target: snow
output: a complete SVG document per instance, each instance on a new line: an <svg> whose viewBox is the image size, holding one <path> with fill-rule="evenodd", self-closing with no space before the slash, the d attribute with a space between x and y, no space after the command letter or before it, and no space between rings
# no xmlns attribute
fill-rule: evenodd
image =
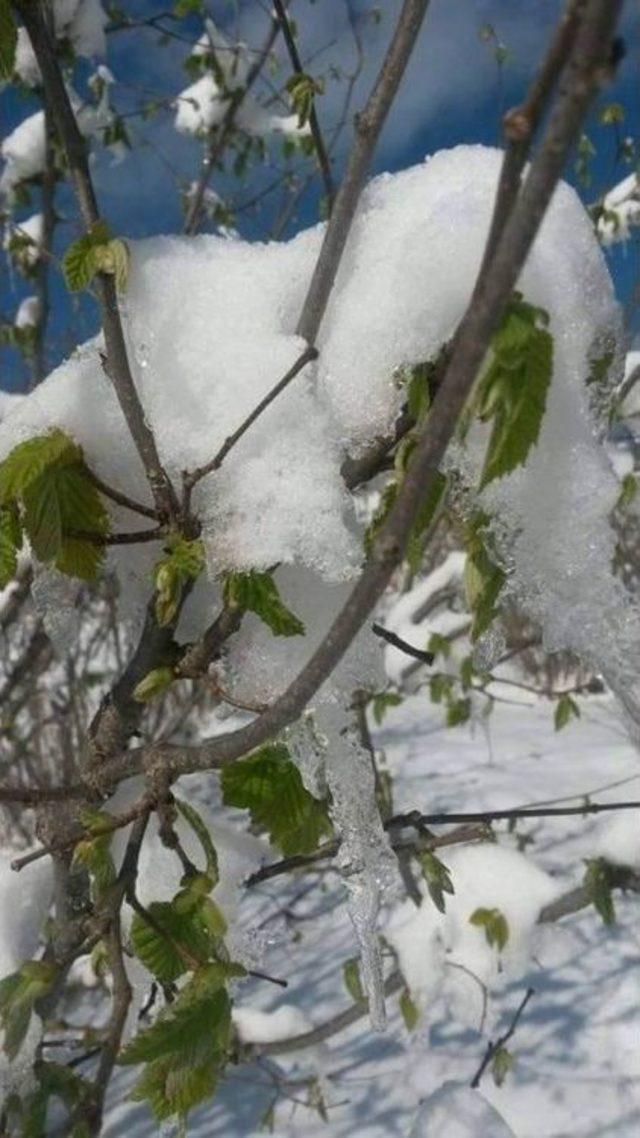
<svg viewBox="0 0 640 1138"><path fill-rule="evenodd" d="M630 868L640 872L640 812L629 810L613 816L604 823L597 834L594 845L594 854L602 857L613 864Z"/></svg>
<svg viewBox="0 0 640 1138"><path fill-rule="evenodd" d="M30 268L36 265L40 257L43 235L44 219L42 213L37 212L26 218L7 227L3 242L4 249L9 249L12 237L28 238L29 244L20 249L18 260L21 264Z"/></svg>
<svg viewBox="0 0 640 1138"><path fill-rule="evenodd" d="M451 1081L446 1083L427 1099L420 1109L409 1134L409 1138L515 1138L514 1134L497 1112L483 1097L481 1093L466 1086Z"/></svg>
<svg viewBox="0 0 640 1138"><path fill-rule="evenodd" d="M231 93L246 86L250 67L250 56L245 44L232 44L220 31L211 19L206 19L207 33L201 37L191 53L191 57L205 62L215 60L215 68L208 70L192 84L180 92L175 101L176 112L175 127L179 132L198 136L206 134L221 123L228 109ZM296 115L283 116L272 113L263 108L251 93L247 91L233 116L236 128L253 136L264 136L274 132L295 136L307 135L310 127L299 128Z"/></svg>
<svg viewBox="0 0 640 1138"><path fill-rule="evenodd" d="M408 362L432 357L451 333L464 309L481 251L499 164L499 152L480 147L457 147L400 174L376 178L364 196L319 339L320 359L307 367L229 455L219 472L196 487L195 505L203 519L211 572L283 563L306 567L328 581L353 574L360 557L352 504L338 473L342 456L390 427L402 397L394 382L394 371ZM158 238L132 244L132 272L123 310L136 381L164 463L172 475L207 461L296 359L303 346L293 331L320 242L322 226L281 244L257 245L220 237ZM579 386L594 329L615 324L617 316L605 267L578 198L565 186L558 191L521 283L526 295L554 311L558 382L553 384L551 413L537 452L549 479L554 437L565 434L569 415L573 442L563 459L567 492L544 496L553 500L550 531L566 534L568 510L575 510L571 473L583 448L586 486L592 473L589 497L591 521L601 523L617 485L593 439L593 427ZM99 362L99 341L93 341L55 371L14 415L10 434L0 428L0 455L19 439L54 424L68 430L82 444L97 473L126 491L141 494L140 466ZM549 573L563 578L580 537L580 553L591 537L585 517L561 560L556 554ZM140 553L138 578L146 584L153 550ZM522 543L539 538L540 509L532 532L523 534ZM544 471L531 485L529 497L537 496ZM576 237L561 242L569 226ZM608 584L604 565L597 579ZM100 405L100 417L86 414Z"/></svg>
<svg viewBox="0 0 640 1138"><path fill-rule="evenodd" d="M17 970L23 962L36 956L40 943L40 934L52 900L53 884L53 869L50 859L42 859L28 865L19 872L12 870L10 863L15 854L0 859L0 912L4 915L0 925L0 978Z"/></svg>
<svg viewBox="0 0 640 1138"><path fill-rule="evenodd" d="M41 306L39 298L34 295L26 297L22 300L17 310L14 322L16 327L21 328L36 327L40 319Z"/></svg>
<svg viewBox="0 0 640 1138"><path fill-rule="evenodd" d="M0 182L0 195L9 196L18 183L39 175L44 169L46 148L44 111L39 111L25 119L1 142L0 153L5 163Z"/></svg>
<svg viewBox="0 0 640 1138"><path fill-rule="evenodd" d="M307 1032L312 1026L308 1018L295 1005L283 1004L269 1012L263 1012L255 1008L234 1004L232 1011L232 1020L241 1042L258 1044L286 1038Z"/></svg>
<svg viewBox="0 0 640 1138"><path fill-rule="evenodd" d="M457 847L443 853L441 859L450 872L455 894L446 896L446 911L440 914L422 886L423 901L419 908L410 900L405 901L393 912L385 935L397 952L400 968L418 1008L425 1010L436 991L450 999L458 1015L476 1024L482 1016L482 1000L478 996L478 985L490 988L494 982L519 978L530 963L532 935L541 909L557 895L557 885L533 861L514 850L492 843ZM488 944L484 928L470 923L470 918L477 908L497 909L507 920L509 937L502 951Z"/></svg>
<svg viewBox="0 0 640 1138"><path fill-rule="evenodd" d="M107 22L107 17L99 0L55 0L53 7L56 34L59 39L67 39L77 55L88 58L106 55L105 27ZM16 76L28 87L39 86L41 79L40 70L28 35L25 28L21 26L18 30L18 38L16 50L14 69Z"/></svg>
<svg viewBox="0 0 640 1138"><path fill-rule="evenodd" d="M628 240L631 234L631 229L640 223L640 189L637 174L633 172L624 179L605 195L602 203L604 212L598 222L597 229L600 239L605 246Z"/></svg>

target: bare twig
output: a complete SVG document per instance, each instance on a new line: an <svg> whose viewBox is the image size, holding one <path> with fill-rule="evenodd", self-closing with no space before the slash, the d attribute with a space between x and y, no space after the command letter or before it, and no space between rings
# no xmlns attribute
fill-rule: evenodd
<svg viewBox="0 0 640 1138"><path fill-rule="evenodd" d="M491 1062L496 1052L506 1044L511 1039L515 1032L521 1017L530 999L535 993L534 988L528 988L522 1000L513 1017L510 1025L507 1031L494 1042L489 1041L482 1061L470 1084L473 1089L478 1087L486 1069Z"/></svg>
<svg viewBox="0 0 640 1138"><path fill-rule="evenodd" d="M640 800L608 803L586 803L573 807L554 807L518 808L489 811L467 812L445 812L430 814L423 814L418 811L412 811L402 815L397 815L389 822L396 826L413 826L455 823L489 822L509 819L579 816L631 809L640 809Z"/></svg>
<svg viewBox="0 0 640 1138"><path fill-rule="evenodd" d="M144 467L159 514L170 518L177 513L177 501L169 479L160 461L153 433L148 424L131 372L118 305L114 277L100 272L96 278L96 291L99 301L106 346L106 367L134 443ZM89 170L85 142L80 132L67 92L52 42L39 5L28 0L14 0L14 7L22 19L29 36L42 76L46 100L66 155L84 227L88 231L99 221L100 215Z"/></svg>
<svg viewBox="0 0 640 1138"><path fill-rule="evenodd" d="M333 211L324 238L321 250L297 326L297 332L309 343L314 343L321 324L361 194L371 165L377 142L403 76L429 6L429 0L404 0L394 35L381 69L364 109L356 118L355 127L356 137L348 158L345 174L335 199Z"/></svg>
<svg viewBox="0 0 640 1138"><path fill-rule="evenodd" d="M332 211L335 191L329 156L326 149L315 106L315 100L313 98L309 115L309 125L320 170L324 182L328 213L330 215ZM274 10L276 14L293 68L294 74L302 76L304 72L304 68L287 14L283 0L273 0Z"/></svg>
<svg viewBox="0 0 640 1138"><path fill-rule="evenodd" d="M387 642L387 643L419 661L428 665L432 664L435 659L434 653L414 647L395 633L374 622L371 627L374 634Z"/></svg>
<svg viewBox="0 0 640 1138"><path fill-rule="evenodd" d="M318 352L315 347L307 346L292 366L257 405L234 432L228 436L214 457L208 463L189 472L184 472L183 481L187 502L194 485L206 476L219 468L229 453L256 421L300 373L307 364L317 358Z"/></svg>

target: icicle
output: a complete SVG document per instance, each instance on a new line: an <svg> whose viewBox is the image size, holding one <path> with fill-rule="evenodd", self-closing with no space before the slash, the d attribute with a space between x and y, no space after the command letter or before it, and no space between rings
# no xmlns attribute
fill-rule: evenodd
<svg viewBox="0 0 640 1138"><path fill-rule="evenodd" d="M348 725L348 712L335 706L321 710L318 720L327 737L325 764L327 784L332 796L332 819L341 841L338 863L349 897L348 908L360 950L362 983L369 1001L370 1021L375 1030L383 1031L386 1025L381 951L377 931L377 918L382 896L397 883L397 866L385 832L382 826L375 798L375 778L370 756L361 744L354 729Z"/></svg>

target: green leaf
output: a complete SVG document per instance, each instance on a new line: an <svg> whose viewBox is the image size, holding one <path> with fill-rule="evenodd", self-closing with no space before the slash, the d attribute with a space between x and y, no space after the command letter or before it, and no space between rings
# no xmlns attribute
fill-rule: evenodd
<svg viewBox="0 0 640 1138"><path fill-rule="evenodd" d="M445 660L451 655L451 643L447 637L437 633L432 633L427 645L427 651L431 653L436 657L441 654Z"/></svg>
<svg viewBox="0 0 640 1138"><path fill-rule="evenodd" d="M483 512L478 512L471 520L466 530L467 553L464 574L464 582L468 606L473 616L470 638L474 641L488 629L497 614L496 602L506 580L504 571L494 563L486 549L483 534L490 522L490 518Z"/></svg>
<svg viewBox="0 0 640 1138"><path fill-rule="evenodd" d="M82 461L82 450L63 432L56 428L46 434L29 439L16 445L0 465L0 503L5 504L12 500L21 498L25 490L46 471L58 465L65 466L73 465Z"/></svg>
<svg viewBox="0 0 640 1138"><path fill-rule="evenodd" d="M193 831L201 844L206 860L206 872L211 881L210 889L214 887L219 879L218 860L216 851L210 833L199 812L189 802L174 798L176 808Z"/></svg>
<svg viewBox="0 0 640 1138"><path fill-rule="evenodd" d="M15 57L17 42L17 29L13 19L9 0L0 0L0 80L11 80L14 71Z"/></svg>
<svg viewBox="0 0 640 1138"><path fill-rule="evenodd" d="M381 725L388 709L402 704L404 698L397 692L387 691L377 693L373 696L372 703L372 709L374 721L378 726Z"/></svg>
<svg viewBox="0 0 640 1138"><path fill-rule="evenodd" d="M222 1056L229 1044L231 1022L229 997L221 982L219 969L214 964L203 966L178 994L174 1002L163 1009L153 1024L139 1033L124 1048L117 1061L124 1066L161 1059L173 1059L178 1067L202 1064L213 1055Z"/></svg>
<svg viewBox="0 0 640 1138"><path fill-rule="evenodd" d="M505 313L500 327L493 338L491 348L492 358L479 383L476 409L480 419L494 421L480 484L480 490L491 481L504 476L525 463L531 449L537 442L544 414L553 365L553 339L544 325L548 320L546 313L524 301L519 293L515 293Z"/></svg>
<svg viewBox="0 0 640 1138"><path fill-rule="evenodd" d="M97 271L96 256L96 248L107 245L111 239L109 233L107 225L104 221L98 221L92 226L90 231L72 243L67 249L62 260L62 270L67 288L71 291L78 291L88 286Z"/></svg>
<svg viewBox="0 0 640 1138"><path fill-rule="evenodd" d="M281 744L266 746L247 758L225 766L221 772L221 784L224 804L249 810L254 824L266 830L270 839L287 856L313 852L322 837L329 833L331 828L325 805L314 798L303 785L299 770L291 760L287 748Z"/></svg>
<svg viewBox="0 0 640 1138"><path fill-rule="evenodd" d="M205 563L204 545L200 540L189 541L180 537L169 542L165 556L156 565L154 571L154 580L156 591L155 613L158 624L162 627L171 624L177 615L184 587L187 581L196 580L203 570Z"/></svg>
<svg viewBox="0 0 640 1138"><path fill-rule="evenodd" d="M506 945L509 938L509 926L505 917L498 908L490 909L479 907L469 916L469 922L473 925L484 929L486 940L491 947L495 946L500 952Z"/></svg>
<svg viewBox="0 0 640 1138"><path fill-rule="evenodd" d="M589 894L591 901L602 919L604 924L608 926L614 924L616 919L611 884L611 868L604 858L585 859L586 870L584 880L584 884Z"/></svg>
<svg viewBox="0 0 640 1138"><path fill-rule="evenodd" d="M580 709L576 702L568 695L564 694L559 699L556 705L554 717L555 730L558 731L562 729L568 724L572 717L580 718Z"/></svg>
<svg viewBox="0 0 640 1138"><path fill-rule="evenodd" d="M199 1064L191 1065L175 1062L173 1058L157 1060L147 1066L131 1092L130 1097L133 1101L146 1101L158 1122L176 1116L184 1119L190 1110L201 1102L208 1100L214 1095L221 1071L221 1062L216 1054L210 1060L205 1059Z"/></svg>
<svg viewBox="0 0 640 1138"><path fill-rule="evenodd" d="M447 708L446 715L446 726L453 727L465 724L469 720L471 713L471 700L467 697L450 701Z"/></svg>
<svg viewBox="0 0 640 1138"><path fill-rule="evenodd" d="M270 573L253 570L247 572L231 572L225 578L223 588L225 604L231 608L254 612L271 630L275 636L281 635L287 637L305 634L305 629L303 624L282 602L276 585Z"/></svg>
<svg viewBox="0 0 640 1138"><path fill-rule="evenodd" d="M414 574L419 570L422 560L426 540L429 532L439 513L444 501L448 483L446 476L440 472L436 472L429 491L424 497L419 507L408 537L405 556L410 569Z"/></svg>
<svg viewBox="0 0 640 1138"><path fill-rule="evenodd" d="M445 913L445 903L444 894L454 895L454 889L449 870L444 863L437 858L431 851L423 850L418 855L418 859L429 894L435 906L441 913Z"/></svg>
<svg viewBox="0 0 640 1138"><path fill-rule="evenodd" d="M616 509L625 509L636 497L638 489L637 479L633 473L628 473L622 478L620 492L616 504Z"/></svg>
<svg viewBox="0 0 640 1138"><path fill-rule="evenodd" d="M23 491L24 515L24 527L33 550L39 560L45 563L53 562L61 572L84 579L95 579L102 562L104 548L100 541L109 531L109 519L98 491L87 475L86 468L81 461L71 465L55 464L49 467ZM95 534L96 541L76 535Z"/></svg>
<svg viewBox="0 0 640 1138"><path fill-rule="evenodd" d="M88 831L96 831L95 836L84 838L75 845L73 857L74 864L84 866L90 875L92 900L96 903L100 902L116 880L115 868L111 854L111 841L113 836L112 817L106 812L94 810L84 810L81 819ZM105 828L106 832L100 833L101 826Z"/></svg>
<svg viewBox="0 0 640 1138"><path fill-rule="evenodd" d="M13 507L0 509L0 588L5 588L13 578L17 570L17 556L22 543L22 534L17 512Z"/></svg>
<svg viewBox="0 0 640 1138"><path fill-rule="evenodd" d="M51 1098L60 1100L67 1109L70 1124L71 1116L81 1113L78 1108L89 1104L91 1087L88 1082L67 1066L56 1063L39 1061L36 1067L37 1087L25 1100L21 1123L21 1138L42 1138L46 1131L47 1112ZM70 1138L89 1138L90 1132L87 1123L80 1118L68 1132Z"/></svg>
<svg viewBox="0 0 640 1138"><path fill-rule="evenodd" d="M346 961L343 965L343 977L345 986L349 994L355 1003L365 1002L366 998L362 984L360 974L359 961L357 956Z"/></svg>
<svg viewBox="0 0 640 1138"><path fill-rule="evenodd" d="M166 690L173 682L175 677L173 668L169 666L161 666L150 671L136 686L133 691L133 698L138 702L149 702Z"/></svg>
<svg viewBox="0 0 640 1138"><path fill-rule="evenodd" d="M398 1005L407 1031L411 1033L415 1028L419 1022L420 1014L408 990L406 988L400 995Z"/></svg>
<svg viewBox="0 0 640 1138"><path fill-rule="evenodd" d="M514 1056L503 1046L499 1046L494 1051L491 1064L492 1068L492 1073L496 1086L502 1086L506 1078L514 1063Z"/></svg>
<svg viewBox="0 0 640 1138"><path fill-rule="evenodd" d="M55 964L39 960L31 960L24 963L18 971L3 978L0 982L0 1024L4 1031L4 1049L10 1059L14 1059L18 1053L27 1033L34 1004L51 990L57 976L57 968Z"/></svg>
<svg viewBox="0 0 640 1138"><path fill-rule="evenodd" d="M154 902L146 907L153 924L137 911L134 915L131 928L131 943L136 955L150 972L162 983L172 983L187 971L193 968L194 961L205 963L211 953L211 941L202 922L196 912L180 912L173 902Z"/></svg>

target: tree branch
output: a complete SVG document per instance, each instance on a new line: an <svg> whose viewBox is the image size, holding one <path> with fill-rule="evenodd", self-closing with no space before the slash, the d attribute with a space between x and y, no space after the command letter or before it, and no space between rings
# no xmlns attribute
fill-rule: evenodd
<svg viewBox="0 0 640 1138"><path fill-rule="evenodd" d="M105 338L107 358L105 369L113 385L116 395L147 476L158 512L167 518L176 515L178 506L174 491L159 458L154 436L146 420L145 413L136 389L129 362L113 276L99 272L95 281ZM69 98L50 37L45 24L39 4L26 0L13 0L15 9L22 19L29 36L42 76L46 100L66 155L85 231L89 231L100 216L88 165L85 142L80 132Z"/></svg>
<svg viewBox="0 0 640 1138"><path fill-rule="evenodd" d="M371 165L377 142L403 76L429 6L429 0L404 0L393 38L379 74L363 111L355 120L356 137L350 152L344 177L337 194L320 253L297 326L297 332L307 343L314 343L324 315L360 197Z"/></svg>
<svg viewBox="0 0 640 1138"><path fill-rule="evenodd" d="M335 193L330 161L320 127L315 106L315 99L312 99L309 117L309 124L318 162L324 183L329 217L332 211ZM304 75L304 68L287 14L283 0L273 0L273 5L283 36L295 75Z"/></svg>
<svg viewBox="0 0 640 1138"><path fill-rule="evenodd" d="M496 1052L510 1040L516 1031L519 1021L530 999L535 993L534 988L528 988L522 1000L513 1017L509 1027L506 1032L495 1041L489 1041L485 1054L479 1067L470 1084L471 1088L476 1089L479 1085L482 1078L488 1066L492 1060Z"/></svg>

